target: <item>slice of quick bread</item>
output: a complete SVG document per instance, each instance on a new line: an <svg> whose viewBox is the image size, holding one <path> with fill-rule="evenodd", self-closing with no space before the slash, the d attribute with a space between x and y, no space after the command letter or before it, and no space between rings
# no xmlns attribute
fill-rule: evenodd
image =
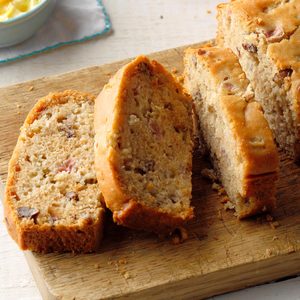
<svg viewBox="0 0 300 300"><path fill-rule="evenodd" d="M234 53L239 57L240 63L249 80L255 92L256 99L261 103L266 117L280 147L292 158L299 160L300 156L300 66L299 58L300 54L300 0L236 0L218 6L218 35L217 40L220 45L231 48Z"/></svg>
<svg viewBox="0 0 300 300"><path fill-rule="evenodd" d="M188 49L185 53L184 62L185 68L184 72L185 86L193 98L203 138L211 154L211 159L219 178L235 208L238 218L248 217L257 213L272 210L275 206L275 187L278 170L278 155L271 131L263 114L261 107L253 98L253 94L249 88L249 83L238 62L237 58L230 49L208 46L197 49Z"/></svg>
<svg viewBox="0 0 300 300"><path fill-rule="evenodd" d="M4 203L6 224L9 232L19 245L21 249L27 249L39 252L50 252L54 251L63 252L69 251L76 252L90 252L96 249L102 236L104 210L101 204L101 197L94 168L94 155L93 151L94 137L93 116L95 96L74 91L65 91L65 92L50 94L38 101L27 117L23 126L16 146L9 164L8 175Z"/></svg>
<svg viewBox="0 0 300 300"><path fill-rule="evenodd" d="M97 178L107 206L113 213L114 222L128 227L161 233L168 233L193 217L193 210L190 205L192 187L191 183L193 138L192 102L172 76L160 64L145 57L140 56L119 70L104 88L96 100L95 109L95 157Z"/></svg>

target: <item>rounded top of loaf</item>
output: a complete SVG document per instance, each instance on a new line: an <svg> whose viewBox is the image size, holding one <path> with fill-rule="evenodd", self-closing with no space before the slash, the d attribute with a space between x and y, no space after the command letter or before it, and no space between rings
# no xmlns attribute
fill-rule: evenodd
<svg viewBox="0 0 300 300"><path fill-rule="evenodd" d="M279 34L283 38L288 38L300 24L299 14L300 10L300 1L296 0L285 1L283 0L232 0L231 2L218 5L218 13L226 13L228 18L235 16L239 20L243 30L250 32L263 32L269 42L276 42L275 35L279 38Z"/></svg>
<svg viewBox="0 0 300 300"><path fill-rule="evenodd" d="M253 93L249 90L248 92L249 82L239 63L238 59L230 49L226 49L219 47L214 47L209 44L197 49L188 48L185 52L187 54L195 55L199 61L201 61L210 72L212 76L212 80L214 80L216 85L220 86L220 90L221 94L226 95L238 95L243 96L247 90L248 93L246 97L253 98Z"/></svg>
<svg viewBox="0 0 300 300"><path fill-rule="evenodd" d="M238 24L241 30L249 34L255 34L258 36L252 40L251 45L257 49L258 53L263 52L272 62L276 67L278 71L273 79L279 78L280 82L284 82L284 90L291 96L293 109L296 112L294 118L298 124L300 121L300 64L299 60L300 52L300 20L299 16L300 12L300 0L294 0L286 1L284 0L234 0L229 3L220 4L218 7L218 19L225 18L227 19L226 23L229 24L235 19L235 26ZM253 40L257 40L256 44L252 44Z"/></svg>

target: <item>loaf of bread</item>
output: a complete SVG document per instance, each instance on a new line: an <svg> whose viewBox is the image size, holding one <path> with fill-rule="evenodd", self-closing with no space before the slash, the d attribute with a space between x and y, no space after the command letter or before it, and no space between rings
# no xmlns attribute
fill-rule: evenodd
<svg viewBox="0 0 300 300"><path fill-rule="evenodd" d="M185 86L193 98L203 138L211 154L211 159L219 178L223 185L234 207L239 218L247 217L257 213L272 210L275 206L275 193L278 168L278 155L271 131L265 118L260 105L254 101L253 94L249 87L249 83L236 57L231 50L208 45L198 49L189 49L185 52L184 63L184 72Z"/></svg>
<svg viewBox="0 0 300 300"><path fill-rule="evenodd" d="M94 155L93 151L94 137L93 116L95 96L73 91L67 91L51 94L38 101L27 117L23 126L16 146L9 164L8 175L4 203L6 225L10 234L23 250L32 250L38 252L64 252L68 251L77 252L90 252L96 250L102 236L104 210L101 204L101 195L97 182L94 165Z"/></svg>
<svg viewBox="0 0 300 300"><path fill-rule="evenodd" d="M107 206L113 213L114 221L124 226L163 234L168 233L193 217L193 210L190 205L192 187L191 183L193 138L192 101L183 91L181 86L177 83L171 74L155 61L151 61L144 56L140 56L119 70L113 78L106 84L96 100L95 109L95 157L97 178Z"/></svg>
<svg viewBox="0 0 300 300"><path fill-rule="evenodd" d="M230 48L239 58L241 65L254 89L256 98L262 105L266 117L279 145L289 156L298 160L300 156L300 65L299 61L300 51L300 1L296 0L285 1L281 0L236 0L218 6L218 35L217 40L219 44Z"/></svg>

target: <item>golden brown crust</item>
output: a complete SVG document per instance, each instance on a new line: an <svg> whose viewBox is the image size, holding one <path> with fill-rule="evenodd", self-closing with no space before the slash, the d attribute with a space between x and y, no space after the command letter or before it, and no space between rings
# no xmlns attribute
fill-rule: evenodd
<svg viewBox="0 0 300 300"><path fill-rule="evenodd" d="M198 60L205 63L217 85L223 88L220 89L222 95L220 101L223 107L223 112L227 114L235 137L240 148L241 156L245 164L245 177L273 172L278 173L279 158L277 150L272 133L265 118L261 107L259 103L252 101L253 95L245 93L250 84L241 68L237 58L230 49L226 49L218 47L205 46L198 49L186 49L186 55L195 55ZM230 78L224 83L224 78ZM227 84L230 88L228 91Z"/></svg>
<svg viewBox="0 0 300 300"><path fill-rule="evenodd" d="M299 52L299 30L300 20L298 17L300 10L300 2L297 0L286 1L278 0L236 0L229 3L220 4L218 7L218 18L220 23L222 23L222 14L230 19L234 17L241 27L241 31L245 33L259 35L263 41L260 45L256 45L264 48L267 47L267 54L274 63L280 70L286 68L299 69L299 64L298 60ZM222 44L222 32L218 32L217 40ZM219 25L219 31L221 30Z"/></svg>
<svg viewBox="0 0 300 300"><path fill-rule="evenodd" d="M182 218L163 212L157 210L146 206L139 203L134 200L129 200L122 208L121 210L113 212L113 217L115 222L121 225L124 225L130 228L137 229L141 229L154 232L158 234L169 233L176 228L180 227L187 221L193 218L193 210L191 207L188 215ZM147 220L147 222L144 221Z"/></svg>
<svg viewBox="0 0 300 300"><path fill-rule="evenodd" d="M241 67L235 55L229 49L225 49L220 47L212 46L210 43L197 49L189 48L185 50L186 56L191 55L196 55L197 59L204 63L209 70L212 75L214 80L217 84L222 85L226 77L230 74L230 81L228 81L234 88L233 92L237 92L244 91L248 88L249 82L241 68ZM228 89L224 88L222 90L223 94L228 95Z"/></svg>
<svg viewBox="0 0 300 300"><path fill-rule="evenodd" d="M118 223L132 228L153 231L159 233L167 233L174 229L193 217L193 209L183 213L181 217L174 215L168 214L157 209L152 209L131 198L126 192L126 188L123 188L118 171L118 155L115 149L109 145L107 134L108 129L111 135L118 131L118 129L122 123L123 116L121 112L122 102L122 98L126 90L126 86L127 80L136 69L137 65L142 62L150 63L157 72L163 73L164 76L168 77L170 82L177 87L180 93L184 94L182 87L175 80L161 65L154 61L150 62L145 56L138 56L135 60L121 68L103 89L96 100L95 107L95 162L98 181L105 200L106 206L113 212L114 220ZM185 101L191 101L187 95Z"/></svg>
<svg viewBox="0 0 300 300"><path fill-rule="evenodd" d="M104 215L104 209L100 211L99 219L92 223L87 220L81 224L71 226L57 225L53 226L45 224L21 224L20 220L14 207L12 199L15 193L16 169L18 162L20 148L22 144L20 135L17 143L9 163L8 170L8 175L4 198L4 213L6 226L11 236L17 243L22 250L29 250L46 253L49 252L75 252L86 253L94 251L97 249L102 238L102 231ZM66 91L59 93L52 93L38 101L29 113L24 123L23 128L33 123L39 116L41 111L50 106L58 105L67 101L68 97L72 96L79 100L85 98L94 100L95 96L88 94L82 93L75 91Z"/></svg>
<svg viewBox="0 0 300 300"><path fill-rule="evenodd" d="M239 96L224 96L219 100L223 103L224 113L228 113L228 118L231 123L231 128L239 146L239 151L245 166L245 176L248 177L258 175L278 172L279 161L278 152L273 137L272 133L264 116L260 104L253 102L248 103Z"/></svg>
<svg viewBox="0 0 300 300"><path fill-rule="evenodd" d="M249 33L259 31L267 33L275 29L279 24L287 38L300 25L300 21L298 15L300 8L300 2L296 0L285 1L281 0L234 0L229 3L225 3L218 5L218 10L219 12L224 9L230 9L231 14L237 14L241 24Z"/></svg>

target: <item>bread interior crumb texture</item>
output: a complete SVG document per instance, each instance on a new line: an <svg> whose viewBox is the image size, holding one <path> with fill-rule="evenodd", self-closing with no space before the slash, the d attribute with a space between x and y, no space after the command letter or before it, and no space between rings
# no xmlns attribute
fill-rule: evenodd
<svg viewBox="0 0 300 300"><path fill-rule="evenodd" d="M207 62L198 60L197 55L186 55L185 85L191 94L194 100L195 107L203 134L204 141L210 150L211 159L217 172L218 176L226 190L229 197L235 206L238 213L244 204L244 191L245 165L240 152L240 146L231 127L231 123L225 113L224 102L235 103L240 106L242 102L240 99L244 99L253 98L253 94L249 87L248 82L245 76L240 78L240 81L233 81L232 76L231 65L228 69L224 66L222 73L224 78L221 84L210 72ZM217 64L223 64L222 57L216 57L214 63ZM247 104L245 100L245 114L247 111ZM209 48L205 51L209 52Z"/></svg>
<svg viewBox="0 0 300 300"><path fill-rule="evenodd" d="M280 42L267 42L264 30L259 28L254 32L249 32L241 26L241 22L239 16L231 13L229 6L224 6L224 9L219 9L219 17L218 40L223 46L231 48L238 57L243 69L251 83L254 89L256 98L261 104L264 110L265 115L273 132L277 142L280 147L293 157L297 155L299 140L299 131L297 111L294 92L291 86L291 81L297 70L293 70L294 66L288 63L289 58L286 59L286 65L280 68L275 63L278 56L283 59L291 53L296 53L299 49L290 50L299 39L300 35L300 29L298 28L285 40ZM279 3L273 8L280 8L281 6L288 5L289 1L276 1ZM277 23L280 24L280 19Z"/></svg>
<svg viewBox="0 0 300 300"><path fill-rule="evenodd" d="M122 185L128 189L127 193L134 199L151 208L158 208L162 211L183 216L189 211L191 190L192 125L191 118L191 104L174 85L169 83L170 78L154 70L150 63L141 62L130 77L126 92L123 96L122 101L126 101L126 105L122 105L120 114L124 119L120 134L114 140L119 150L119 161L118 166Z"/></svg>
<svg viewBox="0 0 300 300"><path fill-rule="evenodd" d="M75 101L71 95L64 98L65 102L58 105L50 105L40 112L38 118L21 130L21 137L22 147L19 147L19 155L15 179L16 184L14 198L15 205L19 213L28 208L39 210L36 218L22 218L21 222L26 223L34 222L38 224L61 225L79 225L83 222L97 219L101 210L100 198L101 194L98 187L94 167L93 141L94 137L93 118L94 98L87 100L83 98Z"/></svg>

